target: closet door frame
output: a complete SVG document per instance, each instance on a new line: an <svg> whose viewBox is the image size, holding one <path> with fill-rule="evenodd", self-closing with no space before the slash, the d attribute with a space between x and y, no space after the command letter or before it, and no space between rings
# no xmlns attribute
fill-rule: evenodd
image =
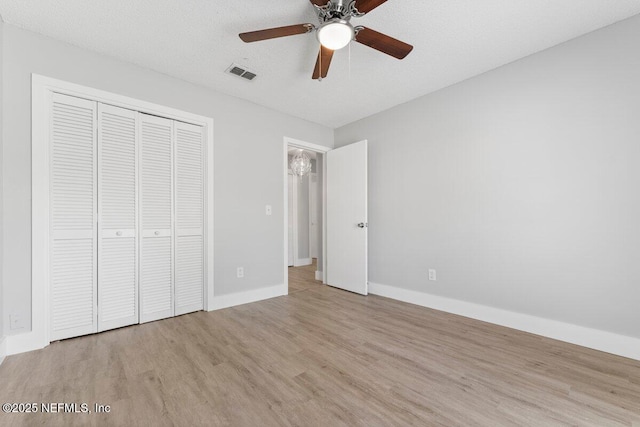
<svg viewBox="0 0 640 427"><path fill-rule="evenodd" d="M31 332L12 337L11 346L7 351L12 354L43 348L50 343L50 232L50 197L49 193L50 177L50 140L49 133L50 107L52 92L72 96L196 125L203 127L206 169L204 196L205 196L205 220L204 311L214 310L213 215L213 130L214 122L212 118L194 114L168 107L36 74L32 74L32 163L32 269L32 298L31 309L32 327Z"/></svg>

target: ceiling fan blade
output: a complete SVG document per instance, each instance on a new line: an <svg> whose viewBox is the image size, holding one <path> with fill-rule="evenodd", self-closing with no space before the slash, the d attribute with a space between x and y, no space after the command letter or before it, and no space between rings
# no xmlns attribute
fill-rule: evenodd
<svg viewBox="0 0 640 427"><path fill-rule="evenodd" d="M399 59L405 58L412 50L413 46L391 37L368 28L364 27L358 31L355 37L355 40L360 43Z"/></svg>
<svg viewBox="0 0 640 427"><path fill-rule="evenodd" d="M310 0L310 1L313 5L321 7L326 5L330 0Z"/></svg>
<svg viewBox="0 0 640 427"><path fill-rule="evenodd" d="M312 78L315 79L324 78L327 76L329 67L331 62L334 51L321 45Z"/></svg>
<svg viewBox="0 0 640 427"><path fill-rule="evenodd" d="M376 8L386 2L388 0L356 0L355 5L355 7L360 13L365 14Z"/></svg>
<svg viewBox="0 0 640 427"><path fill-rule="evenodd" d="M281 27L266 29L257 31L247 32L239 34L239 36L245 43L260 41L270 39L307 33L313 30L314 26L313 24L306 23L302 24Z"/></svg>

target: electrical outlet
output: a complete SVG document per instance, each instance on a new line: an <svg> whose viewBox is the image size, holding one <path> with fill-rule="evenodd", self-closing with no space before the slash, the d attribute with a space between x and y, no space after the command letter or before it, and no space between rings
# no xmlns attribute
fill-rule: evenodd
<svg viewBox="0 0 640 427"><path fill-rule="evenodd" d="M238 267L237 270L237 278L243 278L244 276L244 268L242 267Z"/></svg>
<svg viewBox="0 0 640 427"><path fill-rule="evenodd" d="M265 208L266 214L267 216L271 216L272 214L272 206L270 205L266 205L266 210Z"/></svg>
<svg viewBox="0 0 640 427"><path fill-rule="evenodd" d="M436 270L434 269L429 269L428 272L428 277L429 281L436 281Z"/></svg>
<svg viewBox="0 0 640 427"><path fill-rule="evenodd" d="M23 320L21 315L15 313L10 315L10 329L13 330L21 329L25 327Z"/></svg>

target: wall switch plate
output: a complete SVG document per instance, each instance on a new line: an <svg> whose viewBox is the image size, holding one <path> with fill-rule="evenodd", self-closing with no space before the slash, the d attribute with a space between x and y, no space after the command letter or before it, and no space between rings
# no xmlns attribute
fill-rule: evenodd
<svg viewBox="0 0 640 427"><path fill-rule="evenodd" d="M244 268L242 267L238 267L237 270L237 278L243 278L244 276Z"/></svg>
<svg viewBox="0 0 640 427"><path fill-rule="evenodd" d="M436 270L434 269L429 269L428 271L428 275L429 281L436 281Z"/></svg>
<svg viewBox="0 0 640 427"><path fill-rule="evenodd" d="M25 327L23 320L21 315L17 314L11 314L10 317L10 329L13 330L21 329Z"/></svg>
<svg viewBox="0 0 640 427"><path fill-rule="evenodd" d="M265 208L266 214L267 216L271 216L272 214L272 206L270 205L266 205L266 210Z"/></svg>

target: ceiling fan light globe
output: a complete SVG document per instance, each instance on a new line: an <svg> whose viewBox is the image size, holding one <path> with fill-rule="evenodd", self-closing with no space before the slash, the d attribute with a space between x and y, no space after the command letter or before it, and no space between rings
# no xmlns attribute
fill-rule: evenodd
<svg viewBox="0 0 640 427"><path fill-rule="evenodd" d="M331 21L321 26L317 31L317 37L320 43L326 48L332 50L338 50L347 46L354 36L354 29L347 21Z"/></svg>

